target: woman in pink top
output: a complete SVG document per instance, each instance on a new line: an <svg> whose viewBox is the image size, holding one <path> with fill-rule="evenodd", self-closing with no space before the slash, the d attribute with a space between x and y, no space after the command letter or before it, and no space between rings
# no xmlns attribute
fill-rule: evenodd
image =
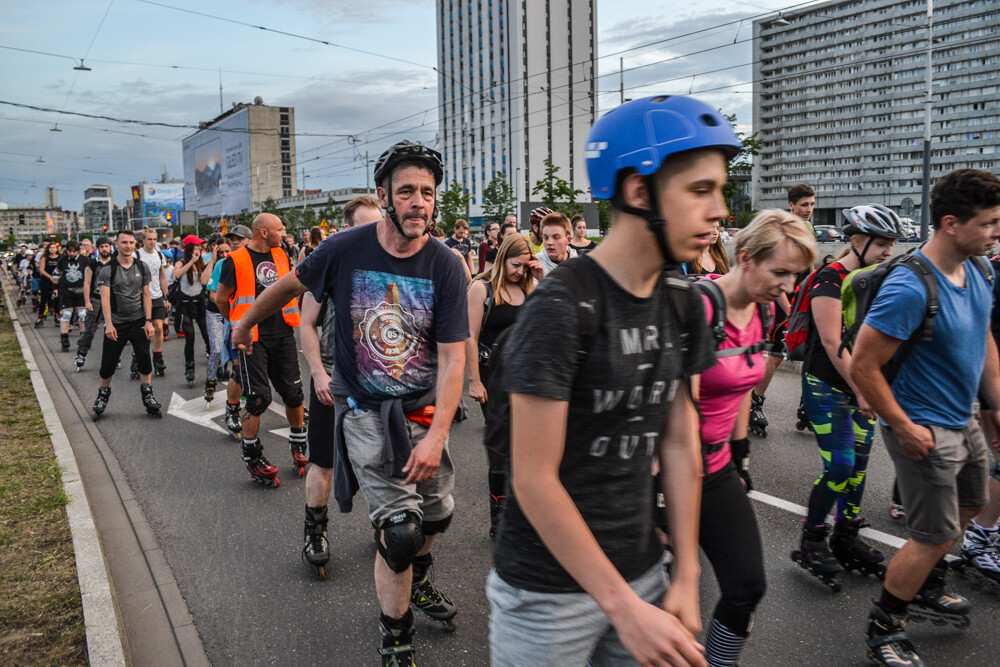
<svg viewBox="0 0 1000 667"><path fill-rule="evenodd" d="M705 659L711 667L737 664L751 627L754 612L766 589L761 542L755 515L746 494L752 488L746 466L749 453L747 434L751 389L764 377L766 352L762 344L766 333L761 316L767 317L777 296L792 291L796 274L816 261L815 237L806 222L781 210L764 210L737 236L735 265L730 273L714 278L726 303L725 335L717 345L717 364L700 376L697 392L701 420L700 429L703 455L705 459L699 541L716 574L722 597L715 608L705 643ZM706 312L710 325L714 318L711 299L705 296Z"/></svg>

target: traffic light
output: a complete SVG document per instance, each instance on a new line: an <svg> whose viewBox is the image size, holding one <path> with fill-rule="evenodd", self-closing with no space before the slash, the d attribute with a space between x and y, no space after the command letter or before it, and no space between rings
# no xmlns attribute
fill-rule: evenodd
<svg viewBox="0 0 1000 667"><path fill-rule="evenodd" d="M102 229L106 232L108 229L108 225L103 225Z"/></svg>
<svg viewBox="0 0 1000 667"><path fill-rule="evenodd" d="M172 213L171 211L167 211L166 214L166 221L169 223L173 222L172 221Z"/></svg>
<svg viewBox="0 0 1000 667"><path fill-rule="evenodd" d="M731 215L730 215L728 219L730 225L733 225L735 222L735 216Z"/></svg>

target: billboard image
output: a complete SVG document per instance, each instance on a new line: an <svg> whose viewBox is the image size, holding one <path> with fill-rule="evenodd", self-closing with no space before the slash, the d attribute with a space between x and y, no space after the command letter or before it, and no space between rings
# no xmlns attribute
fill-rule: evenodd
<svg viewBox="0 0 1000 667"><path fill-rule="evenodd" d="M252 207L251 200L249 114L248 109L241 109L213 125L183 140L184 182L184 202L188 210L196 210L199 216L217 216L235 214Z"/></svg>
<svg viewBox="0 0 1000 667"><path fill-rule="evenodd" d="M164 226L168 224L167 217L168 212L172 213L172 217L176 218L177 212L184 210L184 183L156 183L156 184L143 184L142 197L143 214L146 226ZM176 219L169 222L175 223Z"/></svg>

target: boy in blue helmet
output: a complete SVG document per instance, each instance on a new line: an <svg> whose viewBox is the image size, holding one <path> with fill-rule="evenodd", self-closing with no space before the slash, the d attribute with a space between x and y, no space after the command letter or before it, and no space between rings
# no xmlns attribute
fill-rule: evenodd
<svg viewBox="0 0 1000 667"><path fill-rule="evenodd" d="M713 107L684 96L659 96L632 101L603 116L592 128L587 143L587 162L593 197L612 201L612 226L603 244L585 257L565 262L553 271L527 301L504 349L503 369L532 368L532 373L505 373L511 400L511 478L487 590L492 609L490 636L492 664L707 664L693 634L700 630L697 539L701 465L698 422L688 379L713 365L713 339L705 324L704 306L675 271L677 263L694 260L710 242L716 222L728 214L721 191L727 177L726 164L741 147L729 124ZM669 508L669 520L676 559L672 584L668 593L662 566L663 550L654 532L651 469L657 463Z"/></svg>

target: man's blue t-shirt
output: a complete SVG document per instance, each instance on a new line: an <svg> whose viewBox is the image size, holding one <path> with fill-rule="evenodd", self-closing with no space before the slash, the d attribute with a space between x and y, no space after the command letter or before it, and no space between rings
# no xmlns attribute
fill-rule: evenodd
<svg viewBox="0 0 1000 667"><path fill-rule="evenodd" d="M934 332L932 342L918 342L903 364L892 385L893 394L909 418L917 424L938 426L951 429L962 429L971 417L983 368L993 298L991 287L971 259L965 262L966 287L955 286L934 266L934 274L938 281L940 308L933 320ZM926 292L919 278L909 269L897 268L892 271L883 283L865 319L866 324L896 339L907 340L923 321L926 311Z"/></svg>
<svg viewBox="0 0 1000 667"><path fill-rule="evenodd" d="M329 293L335 307L335 366L345 381L352 397L378 400L415 397L434 387L437 373L437 343L463 342L470 335L465 273L457 257L445 246L432 238L414 256L403 258L393 257L379 244L376 223L350 229L327 238L295 270L298 278L319 303Z"/></svg>

